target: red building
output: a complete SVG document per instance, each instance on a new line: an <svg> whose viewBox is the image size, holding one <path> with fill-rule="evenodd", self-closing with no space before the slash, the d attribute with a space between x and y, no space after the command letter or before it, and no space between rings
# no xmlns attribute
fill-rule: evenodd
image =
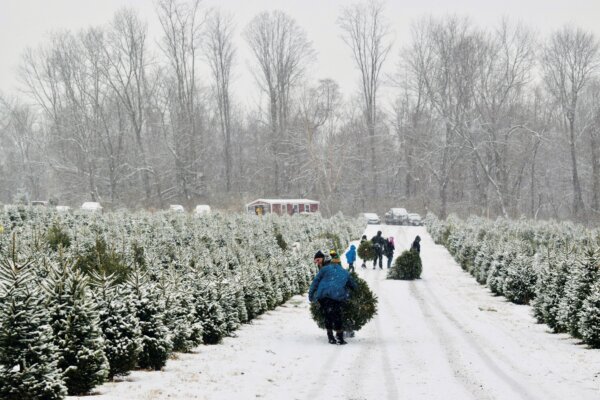
<svg viewBox="0 0 600 400"><path fill-rule="evenodd" d="M301 213L314 213L319 211L319 202L317 201L306 199L258 199L250 203L246 204L246 208L247 212L258 215L262 215L268 213L275 213L279 215L286 214L286 213L290 215Z"/></svg>

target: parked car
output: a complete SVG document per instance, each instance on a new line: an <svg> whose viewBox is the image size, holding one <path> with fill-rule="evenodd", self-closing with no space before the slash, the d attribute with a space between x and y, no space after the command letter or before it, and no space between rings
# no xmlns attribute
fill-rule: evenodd
<svg viewBox="0 0 600 400"><path fill-rule="evenodd" d="M420 215L416 213L412 213L408 214L408 220L410 225L417 226L422 226L423 224L422 219Z"/></svg>
<svg viewBox="0 0 600 400"><path fill-rule="evenodd" d="M391 208L385 215L385 223L389 225L405 225L409 223L409 216L407 210L403 208Z"/></svg>
<svg viewBox="0 0 600 400"><path fill-rule="evenodd" d="M380 224L380 220L379 216L375 213L362 213L362 217L367 221L367 224Z"/></svg>
<svg viewBox="0 0 600 400"><path fill-rule="evenodd" d="M84 202L81 207L81 210L93 213L102 213L103 209L99 202Z"/></svg>
<svg viewBox="0 0 600 400"><path fill-rule="evenodd" d="M198 216L199 215L209 214L211 213L211 209L209 205L197 205L194 210L194 214Z"/></svg>
<svg viewBox="0 0 600 400"><path fill-rule="evenodd" d="M71 208L70 206L58 205L55 208L58 213L63 213L70 212Z"/></svg>
<svg viewBox="0 0 600 400"><path fill-rule="evenodd" d="M181 205L175 204L177 205L170 205L169 207L169 211L179 213L184 213L185 211L184 207Z"/></svg>
<svg viewBox="0 0 600 400"><path fill-rule="evenodd" d="M36 206L47 207L48 205L48 201L43 201L37 200L39 201L31 201L31 206Z"/></svg>

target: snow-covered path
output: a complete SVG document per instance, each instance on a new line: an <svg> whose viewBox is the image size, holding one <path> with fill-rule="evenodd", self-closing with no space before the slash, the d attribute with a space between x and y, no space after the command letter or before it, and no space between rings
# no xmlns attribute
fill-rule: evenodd
<svg viewBox="0 0 600 400"><path fill-rule="evenodd" d="M418 233L422 238L423 275L421 280L410 282L385 280L386 270L357 270L379 297L379 315L344 346L333 346L327 343L324 331L318 329L310 317L306 298L297 296L283 306L242 327L235 338L226 338L222 345L200 347L195 353L177 355L162 372L134 372L122 382L108 383L98 388L93 399L274 399L342 399L346 400L373 399L545 399L600 399L600 351L587 349L565 335L551 335L545 326L536 324L528 307L515 305L492 295L459 267L443 247L434 245L423 227L368 226L366 234L370 237L380 228L386 236L395 235L398 255Z"/></svg>

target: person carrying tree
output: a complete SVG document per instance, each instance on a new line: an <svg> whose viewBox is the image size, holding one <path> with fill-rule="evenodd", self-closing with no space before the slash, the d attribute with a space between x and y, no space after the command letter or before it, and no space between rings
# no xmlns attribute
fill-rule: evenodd
<svg viewBox="0 0 600 400"><path fill-rule="evenodd" d="M382 268L382 259L385 245L386 241L382 236L382 232L378 231L376 236L375 236L370 240L373 244L374 254L375 252L375 257L373 263L373 269L376 269L376 265L378 260L380 270Z"/></svg>
<svg viewBox="0 0 600 400"><path fill-rule="evenodd" d="M314 256L314 262L321 268L311 283L309 291L309 300L311 303L317 301L323 311L329 344L346 344L343 332L343 323L342 308L344 304L349 298L351 289L357 288L357 284L352 279L347 271L342 268L339 257L335 251L331 251L327 256L319 250ZM333 333L334 329L336 332L335 338Z"/></svg>
<svg viewBox="0 0 600 400"><path fill-rule="evenodd" d="M367 236L365 235L363 235L360 241L359 248L360 247L360 243L361 244L366 241L368 241ZM362 261L361 268L366 268L366 264L364 260L360 260Z"/></svg>

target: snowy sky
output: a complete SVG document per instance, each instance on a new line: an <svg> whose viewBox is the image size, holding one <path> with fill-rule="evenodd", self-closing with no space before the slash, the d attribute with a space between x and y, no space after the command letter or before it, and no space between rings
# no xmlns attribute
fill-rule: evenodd
<svg viewBox="0 0 600 400"><path fill-rule="evenodd" d="M148 23L150 36L154 41L160 36L160 29L154 10L154 2L150 0L0 0L0 93L15 94L18 89L17 68L22 53L26 47L35 47L43 42L48 32L65 29L73 30L108 23L117 9L124 7L135 8ZM233 14L238 28L238 55L235 87L240 98L251 101L247 94L256 92L252 76L247 67L252 60L240 33L252 17L260 11L278 8L293 16L306 31L318 53L319 57L311 67L310 76L317 78L332 78L337 80L345 94L351 94L355 87L358 76L354 70L349 51L342 42L336 20L341 7L351 2L338 0L203 0L204 7L219 7ZM495 25L503 15L522 21L544 34L566 23L570 23L592 31L600 38L600 0L388 0L387 5L388 17L392 23L396 42L392 62L387 64L390 71L398 59L398 52L409 36L410 23L423 15L441 15L451 13L470 16L479 26Z"/></svg>

